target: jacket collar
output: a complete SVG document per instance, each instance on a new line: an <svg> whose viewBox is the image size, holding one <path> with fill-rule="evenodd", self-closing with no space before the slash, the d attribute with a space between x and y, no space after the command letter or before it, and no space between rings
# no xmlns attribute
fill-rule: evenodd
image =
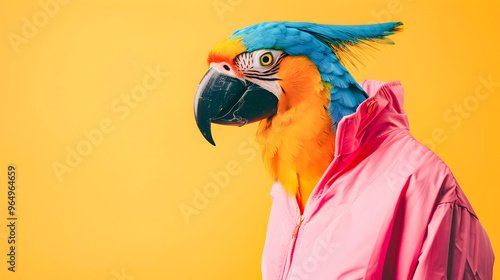
<svg viewBox="0 0 500 280"><path fill-rule="evenodd" d="M337 128L335 156L349 154L357 150L358 148L371 141L394 130L403 129L409 130L409 125L406 113L402 110L404 93L403 87L399 81L389 82L384 82L373 80L365 80L360 84L370 97L359 105L355 113L344 117L339 123Z"/></svg>

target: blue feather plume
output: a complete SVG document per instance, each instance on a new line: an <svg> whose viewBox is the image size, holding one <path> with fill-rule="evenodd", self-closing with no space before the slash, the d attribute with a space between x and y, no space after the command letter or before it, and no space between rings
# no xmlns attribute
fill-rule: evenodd
<svg viewBox="0 0 500 280"><path fill-rule="evenodd" d="M329 112L335 128L344 116L354 113L358 107L368 96L350 74L343 64L350 62L354 65L354 60L362 62L359 56L360 50L366 47L373 48L376 43L394 44L391 40L386 37L400 30L402 22L395 22L367 25L328 25L300 22L269 22L256 24L234 32L231 38L241 38L243 44L249 52L261 49L275 49L282 50L290 55L297 56L306 56L317 66L323 81L330 83L333 87L330 91L330 99Z"/></svg>

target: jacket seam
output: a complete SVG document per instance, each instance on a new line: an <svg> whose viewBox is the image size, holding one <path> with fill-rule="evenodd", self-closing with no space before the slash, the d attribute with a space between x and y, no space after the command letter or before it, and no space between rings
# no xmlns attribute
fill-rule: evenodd
<svg viewBox="0 0 500 280"><path fill-rule="evenodd" d="M476 219L479 220L477 216L473 213L472 213L468 207L460 204L456 201L448 201L446 202L440 202L437 204L436 205L434 210L436 210L439 206L443 206L452 204L453 205L461 208L467 210L468 213Z"/></svg>
<svg viewBox="0 0 500 280"><path fill-rule="evenodd" d="M396 128L389 131L383 133L373 138L362 145L361 145L356 149L353 151L349 153L345 153L339 154L339 156L342 155L346 156L352 154L356 152L364 146L365 146L372 143L373 142L378 140L381 138L393 133L395 133L399 131L404 131L409 132L409 129L407 128L403 128L399 127L401 128ZM407 134L409 134L408 132Z"/></svg>

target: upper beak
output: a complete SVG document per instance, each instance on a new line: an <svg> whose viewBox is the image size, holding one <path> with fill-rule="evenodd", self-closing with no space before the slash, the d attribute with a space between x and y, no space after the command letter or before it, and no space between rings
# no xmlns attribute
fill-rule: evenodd
<svg viewBox="0 0 500 280"><path fill-rule="evenodd" d="M211 133L211 123L242 126L242 125L260 120L271 116L275 114L277 110L278 98L273 94L254 83L225 75L213 68L210 68L201 81L197 90L194 102L194 112L196 121L199 129L208 142L215 146Z"/></svg>

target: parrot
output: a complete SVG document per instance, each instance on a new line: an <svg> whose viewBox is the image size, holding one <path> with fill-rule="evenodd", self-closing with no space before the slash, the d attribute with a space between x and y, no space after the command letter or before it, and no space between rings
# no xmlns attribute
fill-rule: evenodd
<svg viewBox="0 0 500 280"><path fill-rule="evenodd" d="M387 37L402 30L402 22L393 22L363 25L334 25L303 22L262 22L237 30L228 38L215 45L209 52L207 60L209 68L199 84L194 99L194 113L197 126L206 140L215 146L211 131L211 124L242 126L250 123L259 122L256 137L265 167L272 179L279 181L288 195L296 199L302 212L312 191L334 158L336 146L336 128L342 118L354 113L360 104L369 97L347 69L348 65L356 66L356 62L363 63L363 50L376 49L378 44L395 44Z"/></svg>

